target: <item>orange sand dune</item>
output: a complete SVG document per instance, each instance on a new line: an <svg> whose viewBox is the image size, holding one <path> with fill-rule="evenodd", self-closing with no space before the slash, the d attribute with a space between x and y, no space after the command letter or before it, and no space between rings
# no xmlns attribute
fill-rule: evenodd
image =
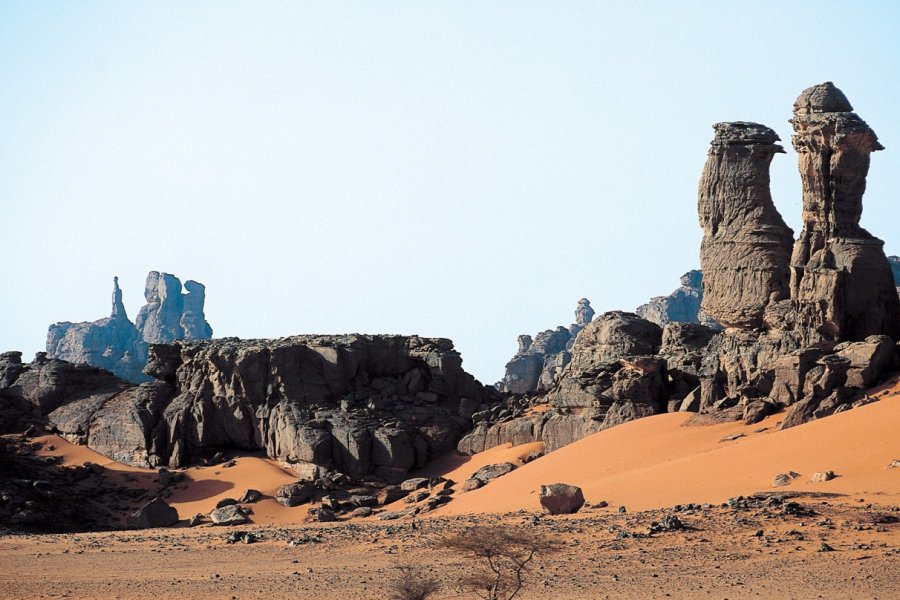
<svg viewBox="0 0 900 600"><path fill-rule="evenodd" d="M720 502L734 496L769 490L831 492L880 503L900 503L900 469L886 469L887 463L900 457L900 398L895 393L878 402L781 432L774 429L784 415L776 415L759 424L746 426L739 422L702 426L683 426L690 414L665 414L634 421L590 436L528 464L478 490L466 493L432 514L499 513L521 510L539 511L539 485L560 482L581 486L588 502L608 501L612 510L623 505L630 510L644 510L693 502ZM509 449L501 447L476 455L479 464L504 461ZM772 488L775 475L793 470L801 474L789 487ZM813 472L833 470L839 477L823 484L809 482ZM738 434L746 435L734 441L720 441L723 437Z"/></svg>
<svg viewBox="0 0 900 600"><path fill-rule="evenodd" d="M251 519L256 525L300 523L307 516L309 507L287 508L277 503L273 498L275 491L282 485L296 481L296 476L279 466L276 461L256 456L243 456L235 459L235 465L227 468L220 465L208 467L196 467L183 470L185 478L174 486L171 495L164 497L169 504L177 509L180 517L185 520L198 513L207 514L215 508L217 502L225 498L240 498L249 487L263 493L263 499L251 505L253 512ZM108 475L121 484L148 489L157 489L157 470L133 467L114 461L84 446L73 445L56 435L46 435L33 440L46 444L40 454L61 456L65 465L80 465L86 462L94 462L108 469ZM53 452L46 449L47 444L55 446Z"/></svg>

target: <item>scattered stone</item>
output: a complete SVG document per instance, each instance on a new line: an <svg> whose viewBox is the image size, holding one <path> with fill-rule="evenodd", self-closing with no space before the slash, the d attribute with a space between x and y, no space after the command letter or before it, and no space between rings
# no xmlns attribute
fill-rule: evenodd
<svg viewBox="0 0 900 600"><path fill-rule="evenodd" d="M485 483L511 472L516 469L516 465L508 462L487 465L477 470L472 477Z"/></svg>
<svg viewBox="0 0 900 600"><path fill-rule="evenodd" d="M354 506L359 507L374 507L378 505L378 501L377 497L370 495L351 495L350 501Z"/></svg>
<svg viewBox="0 0 900 600"><path fill-rule="evenodd" d="M407 509L396 511L383 512L377 515L378 520L395 520L400 518L417 515L420 509L417 507L412 507Z"/></svg>
<svg viewBox="0 0 900 600"><path fill-rule="evenodd" d="M351 517L356 518L365 518L371 516L373 513L373 509L368 506L361 506L361 507L354 509L350 514Z"/></svg>
<svg viewBox="0 0 900 600"><path fill-rule="evenodd" d="M773 482L773 487L788 486L795 478L800 477L798 473L791 471L787 473L778 474L774 479Z"/></svg>
<svg viewBox="0 0 900 600"><path fill-rule="evenodd" d="M738 433L736 434L729 435L721 438L719 440L720 444L722 442L733 441L746 436L745 435L744 433Z"/></svg>
<svg viewBox="0 0 900 600"><path fill-rule="evenodd" d="M479 479L471 478L464 481L461 487L461 492L468 492L479 488L483 486L484 482Z"/></svg>
<svg viewBox="0 0 900 600"><path fill-rule="evenodd" d="M285 485L278 488L275 495L276 501L287 507L294 507L309 502L315 496L317 489L314 484L304 481L299 481L294 483Z"/></svg>
<svg viewBox="0 0 900 600"><path fill-rule="evenodd" d="M834 548L830 546L830 545L823 541L818 551L819 552L830 552L834 551Z"/></svg>
<svg viewBox="0 0 900 600"><path fill-rule="evenodd" d="M835 478L836 476L834 472L829 470L830 471L818 472L813 474L811 478L811 482L826 482L831 480Z"/></svg>
<svg viewBox="0 0 900 600"><path fill-rule="evenodd" d="M235 504L231 504L213 510L210 514L210 518L215 525L227 526L245 524L248 520L246 515L239 505Z"/></svg>
<svg viewBox="0 0 900 600"><path fill-rule="evenodd" d="M258 501L262 498L262 493L257 490L253 489L247 489L240 501L241 504L250 503L254 503Z"/></svg>
<svg viewBox="0 0 900 600"><path fill-rule="evenodd" d="M221 508L228 506L235 505L239 504L238 500L231 498L225 498L218 501L216 505L216 509Z"/></svg>
<svg viewBox="0 0 900 600"><path fill-rule="evenodd" d="M402 491L409 492L423 488L429 487L431 481L427 478L418 477L420 478L414 478L408 479L404 481L400 484L400 488Z"/></svg>
<svg viewBox="0 0 900 600"><path fill-rule="evenodd" d="M565 514L570 514L576 512L584 505L585 501L581 487L560 483L555 483L541 486L539 498L541 506L552 515Z"/></svg>
<svg viewBox="0 0 900 600"><path fill-rule="evenodd" d="M198 513L189 519L188 523L189 527L195 527L202 524L206 522L206 516L201 513Z"/></svg>
<svg viewBox="0 0 900 600"><path fill-rule="evenodd" d="M242 531L237 531L229 534L226 539L227 543L232 544L242 542L246 544L250 544L258 541L258 536L252 532Z"/></svg>
<svg viewBox="0 0 900 600"><path fill-rule="evenodd" d="M894 459L888 464L886 468L889 469L900 469L900 459Z"/></svg>

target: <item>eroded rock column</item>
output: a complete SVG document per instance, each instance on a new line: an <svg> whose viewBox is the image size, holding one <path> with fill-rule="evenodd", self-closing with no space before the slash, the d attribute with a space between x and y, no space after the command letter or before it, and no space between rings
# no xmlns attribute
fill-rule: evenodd
<svg viewBox="0 0 900 600"><path fill-rule="evenodd" d="M883 242L859 226L871 152L883 149L874 132L853 110L845 95L829 81L804 90L793 105L793 146L797 153L803 188L803 230L793 249L790 288L797 321L795 328L808 344L861 340L870 335L886 334L897 338L900 307L889 264L883 252Z"/></svg>
<svg viewBox="0 0 900 600"><path fill-rule="evenodd" d="M753 328L762 327L765 308L769 303L787 298L789 290L789 265L793 234L774 206L769 189L769 166L774 155L784 151L775 132L764 125L746 122L732 122L714 124L715 133L699 186L698 202L699 220L704 233L701 249L701 263L703 275L703 292L702 309L725 327Z"/></svg>

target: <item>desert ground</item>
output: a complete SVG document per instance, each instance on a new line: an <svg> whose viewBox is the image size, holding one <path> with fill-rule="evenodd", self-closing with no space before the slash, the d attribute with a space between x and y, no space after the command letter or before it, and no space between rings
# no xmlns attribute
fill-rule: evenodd
<svg viewBox="0 0 900 600"><path fill-rule="evenodd" d="M595 434L540 458L525 462L541 445L501 446L472 457L448 456L430 465L422 474L462 481L484 465L508 461L520 465L516 470L433 511L397 520L358 519L333 523L306 523L308 507L285 508L271 499L278 487L295 479L285 468L261 456L241 456L233 464L185 469L185 479L169 490L166 498L183 519L212 510L220 499L238 496L247 488L259 489L265 497L253 505L252 524L236 527L198 526L163 529L56 535L6 535L0 538L0 598L341 598L384 598L400 567L414 565L425 576L441 580L442 588L435 598L475 597L460 588L459 581L482 564L442 547L442 539L473 527L498 524L556 541L559 547L538 557L520 598L900 598L900 468L888 468L900 455L900 383L896 379L868 392L878 402L787 430L777 430L782 414L750 426L737 422L704 424L686 414L665 414L639 420ZM158 473L119 464L54 436L42 436L42 453L59 456L70 466L90 461L103 465L121 484L153 489ZM537 493L541 484L561 482L582 486L588 504L574 516L548 516L541 511ZM651 525L674 513L684 527L651 533ZM258 537L257 543L228 543L233 531L251 531ZM800 474L788 486L773 487L773 477L791 471ZM812 474L829 470L837 476L827 482L812 482ZM408 507L401 501L385 510Z"/></svg>

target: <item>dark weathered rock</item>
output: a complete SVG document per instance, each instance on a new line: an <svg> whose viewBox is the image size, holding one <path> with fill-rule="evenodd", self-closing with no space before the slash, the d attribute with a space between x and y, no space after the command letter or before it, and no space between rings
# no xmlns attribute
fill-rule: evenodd
<svg viewBox="0 0 900 600"><path fill-rule="evenodd" d="M487 465L479 469L473 474L472 478L477 479L485 483L514 471L517 465L507 462L494 464Z"/></svg>
<svg viewBox="0 0 900 600"><path fill-rule="evenodd" d="M565 514L570 514L576 512L584 505L585 501L581 488L576 486L562 483L557 483L541 486L539 499L542 507L552 515Z"/></svg>
<svg viewBox="0 0 900 600"><path fill-rule="evenodd" d="M228 504L217 508L209 514L212 524L226 526L245 524L248 520L247 516L243 509L238 504Z"/></svg>
<svg viewBox="0 0 900 600"><path fill-rule="evenodd" d="M262 493L257 490L253 489L247 489L241 498L239 503L243 504L254 503L262 499Z"/></svg>
<svg viewBox="0 0 900 600"><path fill-rule="evenodd" d="M287 484L278 488L275 495L276 501L284 506L291 507L297 506L311 501L317 492L317 488L312 484L308 482L296 482L291 484Z"/></svg>
<svg viewBox="0 0 900 600"><path fill-rule="evenodd" d="M156 498L142 506L127 519L127 525L132 528L141 529L163 527L168 527L174 524L180 519L177 510L173 507L169 506L165 501L160 498Z"/></svg>
<svg viewBox="0 0 900 600"><path fill-rule="evenodd" d="M179 339L196 340L212 338L212 330L205 320L203 309L205 298L204 286L194 281L186 281L187 294L181 294L181 282L174 276L153 271L148 276L145 294L148 304L141 309L135 326L128 318L122 299L122 293L115 278L110 317L96 321L79 323L61 322L50 326L46 346L49 356L79 364L87 364L105 369L124 379L136 383L151 381L142 371L147 363L148 343L168 343Z"/></svg>
<svg viewBox="0 0 900 600"><path fill-rule="evenodd" d="M716 123L715 133L700 183L698 204L700 220L704 233L700 254L703 277L703 295L702 306L705 312L724 326L754 328L762 325L765 308L769 303L788 298L789 264L793 233L783 220L774 205L769 190L769 166L774 155L783 151L776 132L755 122Z"/></svg>

